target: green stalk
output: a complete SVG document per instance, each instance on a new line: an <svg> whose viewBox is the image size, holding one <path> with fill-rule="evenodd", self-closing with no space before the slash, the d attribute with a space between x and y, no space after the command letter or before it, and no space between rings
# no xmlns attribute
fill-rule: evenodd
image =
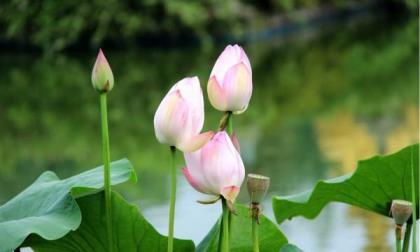
<svg viewBox="0 0 420 252"><path fill-rule="evenodd" d="M402 251L404 252L408 252L410 242L410 238L411 234L412 224L411 222L407 222L406 229L403 242L403 246ZM416 238L414 237L413 237L414 239Z"/></svg>
<svg viewBox="0 0 420 252"><path fill-rule="evenodd" d="M105 201L106 219L106 223L108 242L108 247L110 252L114 251L113 250L113 246L112 223L112 215L111 194L110 171L110 156L109 135L107 113L107 93L101 93L100 96L101 125L102 131L102 152L104 167L104 181Z"/></svg>
<svg viewBox="0 0 420 252"><path fill-rule="evenodd" d="M396 243L396 252L401 252L401 229L400 229L397 227L395 231Z"/></svg>
<svg viewBox="0 0 420 252"><path fill-rule="evenodd" d="M258 224L257 219L253 217L252 220L252 229L253 245L253 252L259 252L259 248L258 231Z"/></svg>
<svg viewBox="0 0 420 252"><path fill-rule="evenodd" d="M229 211L226 200L222 197L222 212L223 210L222 218L222 222L221 241L221 248L221 252L229 252Z"/></svg>
<svg viewBox="0 0 420 252"><path fill-rule="evenodd" d="M231 111L227 111L228 115L226 126L226 131L229 136L232 136L233 132L233 115ZM231 212L229 210L228 218L229 234L229 236L232 229L231 228L232 219L233 217Z"/></svg>
<svg viewBox="0 0 420 252"><path fill-rule="evenodd" d="M168 238L168 247L167 252L172 252L173 250L174 225L175 210L176 194L176 186L177 172L175 164L176 148L173 146L170 147L171 153L171 157L172 161L171 168L171 184L170 205L169 217Z"/></svg>
<svg viewBox="0 0 420 252"><path fill-rule="evenodd" d="M415 175L414 171L413 158L413 148L411 148L411 174L412 200L412 212L413 232L413 236L412 247L412 251L415 252L417 251L417 234L416 219L417 221L416 214L416 198L415 181L414 177Z"/></svg>
<svg viewBox="0 0 420 252"><path fill-rule="evenodd" d="M233 132L233 119L232 112L228 111L230 112L226 112L228 113L228 117L226 127L226 132L227 132L229 136L231 136Z"/></svg>

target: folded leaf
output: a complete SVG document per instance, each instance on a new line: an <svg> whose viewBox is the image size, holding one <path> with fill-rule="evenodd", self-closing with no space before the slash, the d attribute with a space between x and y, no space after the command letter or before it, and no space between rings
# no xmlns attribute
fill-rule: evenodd
<svg viewBox="0 0 420 252"><path fill-rule="evenodd" d="M315 218L326 205L331 202L341 202L362 208L389 217L389 211L392 200L397 199L401 199L411 201L411 193L412 189L411 176L411 160L413 162L416 193L419 191L419 145L417 144L408 147L394 154L386 156L377 156L367 160L359 161L357 169L354 173L336 178L318 182L314 189L300 194L284 197L273 197L273 209L278 223L282 223L285 219L289 219L296 216L303 216L310 219ZM419 195L416 195L416 202L419 202Z"/></svg>
<svg viewBox="0 0 420 252"><path fill-rule="evenodd" d="M45 172L31 185L12 199L0 207L0 251L11 251L19 246L29 234L35 233L48 240L53 240L62 237L70 231L78 228L81 222L81 212L74 198L91 193L95 193L103 187L103 167L98 167L61 181L54 172L49 171ZM111 163L111 176L112 184L118 184L130 180L136 180L136 175L131 165L128 160L124 159Z"/></svg>
<svg viewBox="0 0 420 252"><path fill-rule="evenodd" d="M77 199L77 202L81 209L83 218L82 223L77 230L68 234L63 238L53 241L47 241L37 236L31 235L25 242L25 246L31 246L35 251L48 252L100 252L107 251L107 235L105 218L104 197L103 192ZM114 246L114 251L142 251L167 252L167 237L159 234L146 220L140 213L136 206L130 204L126 201L116 192L112 192L112 210ZM174 239L174 251L185 252L194 252L194 242L187 240L182 240Z"/></svg>
<svg viewBox="0 0 420 252"><path fill-rule="evenodd" d="M235 205L236 209L237 215L232 215L230 243L230 252L252 252L252 221L248 207L243 205ZM279 229L277 225L263 215L260 216L259 235L259 244L261 252L268 251L279 251L282 246L287 243L287 239ZM220 218L196 249L199 252L209 252L218 251L219 235L221 227L221 220Z"/></svg>

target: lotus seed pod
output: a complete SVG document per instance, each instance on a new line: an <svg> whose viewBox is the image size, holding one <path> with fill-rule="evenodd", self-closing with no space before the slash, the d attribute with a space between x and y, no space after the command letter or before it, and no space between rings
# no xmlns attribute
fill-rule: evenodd
<svg viewBox="0 0 420 252"><path fill-rule="evenodd" d="M266 194L270 183L270 178L268 177L256 174L248 174L247 179L247 185L248 191L251 201L251 203L255 204L259 204L262 201Z"/></svg>
<svg viewBox="0 0 420 252"><path fill-rule="evenodd" d="M404 200L394 200L392 201L391 210L392 216L394 220L397 225L402 226L410 217L412 213L412 203Z"/></svg>
<svg viewBox="0 0 420 252"><path fill-rule="evenodd" d="M92 84L95 89L99 92L102 93L110 91L113 87L114 83L114 79L112 71L110 66L106 58L101 49L100 49L95 63L92 72Z"/></svg>

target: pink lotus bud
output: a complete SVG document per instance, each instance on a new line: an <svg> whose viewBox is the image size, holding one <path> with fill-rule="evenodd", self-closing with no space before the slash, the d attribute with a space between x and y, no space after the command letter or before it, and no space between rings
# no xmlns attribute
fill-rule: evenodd
<svg viewBox="0 0 420 252"><path fill-rule="evenodd" d="M231 111L238 114L243 112L246 110L252 94L252 69L248 58L243 49L237 45L232 46L228 45L217 60L211 72L207 87L207 90L210 102L216 109L224 112Z"/></svg>
<svg viewBox="0 0 420 252"><path fill-rule="evenodd" d="M212 137L213 133L211 132L200 134L204 123L204 105L202 92L198 77L183 78L173 86L162 100L154 116L154 125L156 137L160 143L167 144L171 146L175 146L182 151L193 151L199 148L207 142Z"/></svg>
<svg viewBox="0 0 420 252"><path fill-rule="evenodd" d="M220 131L214 135L214 137L200 149L191 153L184 153L184 157L186 162L187 167L183 169L183 173L190 184L197 190L203 193L218 196L222 196L227 200L233 203L238 194L243 181L245 172L243 163L240 155L232 143L230 138L225 131Z"/></svg>
<svg viewBox="0 0 420 252"><path fill-rule="evenodd" d="M108 62L103 53L101 49L100 49L95 63L92 72L92 77L91 75L93 87L99 92L106 92L110 91L113 87L114 83L114 79L112 71Z"/></svg>

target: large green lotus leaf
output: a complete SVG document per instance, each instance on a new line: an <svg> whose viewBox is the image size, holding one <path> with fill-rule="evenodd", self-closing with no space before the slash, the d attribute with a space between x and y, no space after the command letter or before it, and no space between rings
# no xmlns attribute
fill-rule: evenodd
<svg viewBox="0 0 420 252"><path fill-rule="evenodd" d="M383 156L376 156L367 160L359 161L357 169L353 174L347 175L332 179L318 182L314 189L300 194L284 197L273 197L273 209L278 223L282 223L285 219L289 219L296 216L303 216L310 219L315 218L326 205L331 202L341 202L362 208L389 217L389 211L391 203L393 199L403 199L411 202L411 170L413 166L415 177L414 175L416 192L418 192L419 182L419 145L417 144L408 147L394 154ZM416 202L419 202L419 195L416 195Z"/></svg>
<svg viewBox="0 0 420 252"><path fill-rule="evenodd" d="M31 236L25 242L25 246L31 246L35 251L46 252L102 252L107 251L107 236L105 216L104 195L102 192L77 199L77 202L81 209L83 218L82 223L76 231L71 232L64 237L54 241L48 241L44 240L38 236ZM114 251L134 252L135 251L144 251L167 252L167 237L159 234L146 220L141 214L136 206L130 204L114 191L112 197L113 234L114 240ZM174 251L185 252L190 252L194 251L194 243L191 241L174 239Z"/></svg>
<svg viewBox="0 0 420 252"><path fill-rule="evenodd" d="M96 192L103 187L103 167L98 167L61 181L54 172L49 171L45 172L31 185L15 197L0 207L0 251L11 251L19 246L27 236L34 233L48 240L53 240L62 237L70 231L75 230L79 227L82 218L80 210L76 202L75 197L79 197L87 194ZM112 184L118 184L130 179L136 181L136 176L134 170L128 160L124 159L111 163L111 176Z"/></svg>
<svg viewBox="0 0 420 252"><path fill-rule="evenodd" d="M303 250L302 250L296 246L292 244L284 244L286 245L282 246L280 252L303 252Z"/></svg>
<svg viewBox="0 0 420 252"><path fill-rule="evenodd" d="M236 205L236 209L237 215L232 215L230 243L230 252L252 252L252 220L250 216L249 208L243 205ZM263 215L260 216L259 235L259 240L260 252L279 251L281 247L287 243L287 239L279 229L277 225ZM221 220L220 218L210 231L197 247L197 252L210 252L217 251L218 247L221 224Z"/></svg>

